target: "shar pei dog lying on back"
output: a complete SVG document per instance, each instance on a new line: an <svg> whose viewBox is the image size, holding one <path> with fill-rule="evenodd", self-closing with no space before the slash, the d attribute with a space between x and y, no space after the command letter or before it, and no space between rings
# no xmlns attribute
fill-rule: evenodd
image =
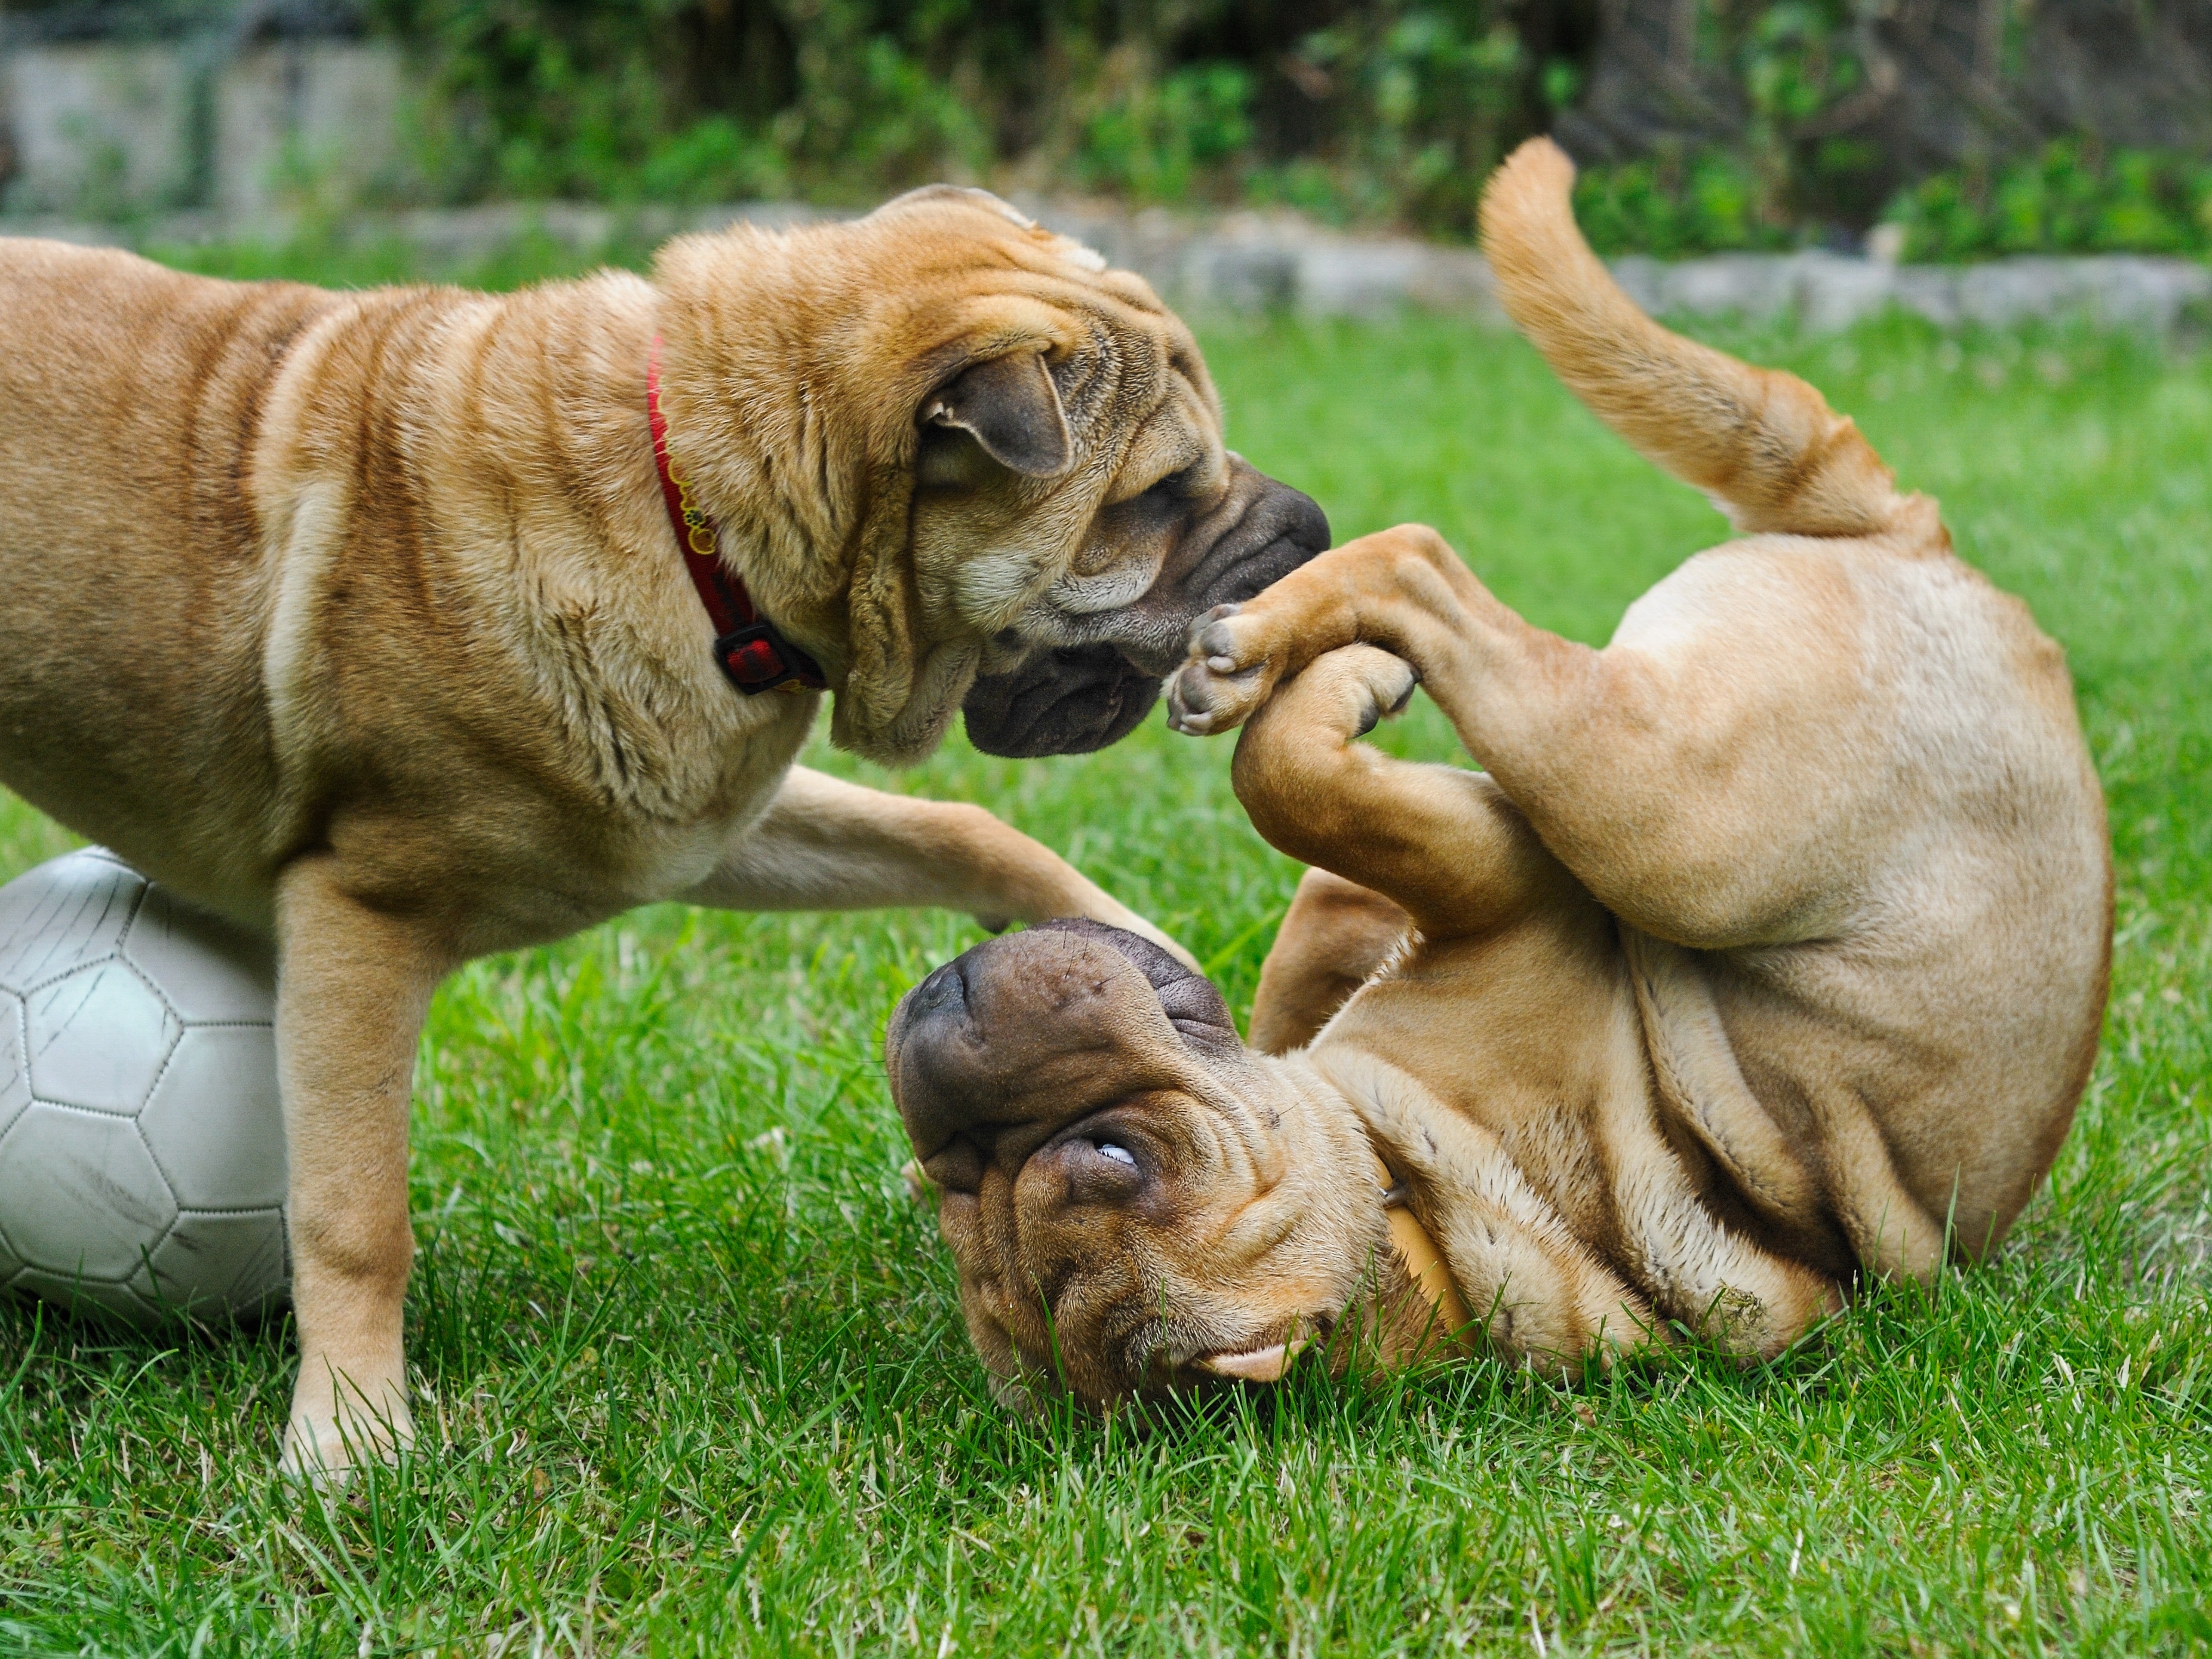
<svg viewBox="0 0 2212 1659"><path fill-rule="evenodd" d="M1101 1401L1223 1378L1273 1380L1301 1345L1362 1329L1388 1362L1465 1344L1558 1372L1696 1340L1753 1359L1776 1355L1869 1274L1921 1278L1997 1243L2050 1167L2089 1073L2107 986L2112 888L2102 805L2060 653L2017 602L1955 558L1933 501L1900 494L1866 441L1801 380L1752 368L1659 329L1631 305L1574 231L1565 158L1540 140L1510 160L1485 198L1484 238L1509 311L1571 387L1638 447L1719 501L1741 535L1691 560L1635 604L1602 652L1541 632L1504 606L1431 531L1403 528L1346 544L1201 626L1169 695L1176 723L1200 734L1243 726L1233 776L1256 828L1311 872L1264 967L1248 1048L1214 988L1146 939L1082 919L990 941L930 976L903 1001L887 1036L891 1084L956 1261L970 1335L996 1374ZM1419 679L1486 771L1404 763L1357 742Z"/></svg>
<svg viewBox="0 0 2212 1659"><path fill-rule="evenodd" d="M1023 757L1098 748L1142 718L1198 613L1255 592L1328 544L1316 505L1224 451L1217 397L1191 336L1141 283L981 192L933 188L846 225L684 237L662 250L651 280L611 273L499 297L431 287L346 294L183 276L122 253L0 240L0 782L195 902L274 936L300 1367L284 1451L293 1468L336 1468L408 1438L401 1312L412 1251L406 1183L410 1078L427 1002L443 975L471 957L558 938L641 902L674 899L742 909L951 906L996 922L1073 915L1162 937L1050 853L975 809L888 796L793 767L827 690L838 744L890 765L927 755L959 710L982 749Z"/></svg>

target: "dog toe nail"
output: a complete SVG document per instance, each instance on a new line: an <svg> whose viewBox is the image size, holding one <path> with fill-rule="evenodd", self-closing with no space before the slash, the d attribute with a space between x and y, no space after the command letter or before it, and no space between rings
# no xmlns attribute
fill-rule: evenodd
<svg viewBox="0 0 2212 1659"><path fill-rule="evenodd" d="M1235 672L1238 665L1233 658L1216 654L1206 659L1206 667L1215 672L1225 674Z"/></svg>

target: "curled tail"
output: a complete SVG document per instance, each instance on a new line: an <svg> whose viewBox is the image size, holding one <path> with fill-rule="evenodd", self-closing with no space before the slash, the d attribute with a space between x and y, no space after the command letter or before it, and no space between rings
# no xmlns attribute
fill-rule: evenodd
<svg viewBox="0 0 2212 1659"><path fill-rule="evenodd" d="M1647 457L1713 498L1739 530L1820 536L1867 536L1893 527L1912 503L1895 494L1893 476L1850 420L1832 412L1817 390L1792 374L1755 368L1663 329L1635 307L1588 247L1571 216L1572 163L1552 141L1538 137L1516 149L1488 182L1480 206L1481 240L1507 312L1565 383L1591 410Z"/></svg>

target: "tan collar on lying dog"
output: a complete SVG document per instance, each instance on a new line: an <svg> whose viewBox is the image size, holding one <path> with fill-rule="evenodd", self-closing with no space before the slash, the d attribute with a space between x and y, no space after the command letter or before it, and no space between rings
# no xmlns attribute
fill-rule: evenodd
<svg viewBox="0 0 2212 1659"><path fill-rule="evenodd" d="M1474 1324L1474 1319L1429 1232L1407 1204L1405 1182L1395 1179L1379 1154L1375 1155L1376 1177L1384 1192L1385 1210L1392 1245L1408 1276L1437 1314L1432 1336L1454 1342Z"/></svg>
<svg viewBox="0 0 2212 1659"><path fill-rule="evenodd" d="M1406 1203L1406 1188L1370 1146L1377 1186L1382 1194L1391 1247L1407 1275L1435 1312L1421 1346L1427 1348L1439 1343L1458 1346L1474 1322L1429 1232ZM1202 1369L1220 1376L1255 1382L1278 1381L1305 1343L1301 1339L1248 1352L1209 1356L1196 1362Z"/></svg>

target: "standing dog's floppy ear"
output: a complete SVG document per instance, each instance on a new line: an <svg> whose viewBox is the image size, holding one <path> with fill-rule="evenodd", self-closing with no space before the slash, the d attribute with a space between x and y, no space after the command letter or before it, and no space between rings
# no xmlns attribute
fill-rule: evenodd
<svg viewBox="0 0 2212 1659"><path fill-rule="evenodd" d="M1053 477L1065 471L1072 461L1072 444L1059 395L1046 369L1041 351L1024 349L975 364L933 393L923 406L922 419L928 423L966 430L974 435L988 454L1014 471L1032 477Z"/></svg>

